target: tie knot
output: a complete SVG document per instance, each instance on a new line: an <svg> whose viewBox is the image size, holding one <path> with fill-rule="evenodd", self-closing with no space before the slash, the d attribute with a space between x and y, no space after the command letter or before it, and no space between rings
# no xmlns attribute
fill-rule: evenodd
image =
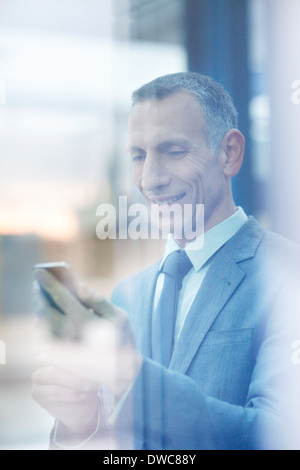
<svg viewBox="0 0 300 470"><path fill-rule="evenodd" d="M161 270L161 272L170 276L174 278L178 283L178 288L181 289L183 279L188 272L192 268L192 263L187 255L184 250L179 251L175 251L169 254L165 260Z"/></svg>

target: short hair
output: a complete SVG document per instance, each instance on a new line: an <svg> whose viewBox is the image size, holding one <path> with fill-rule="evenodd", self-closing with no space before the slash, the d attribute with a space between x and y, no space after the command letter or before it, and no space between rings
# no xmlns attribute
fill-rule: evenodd
<svg viewBox="0 0 300 470"><path fill-rule="evenodd" d="M230 96L221 85L208 76L193 72L182 72L180 73L169 74L155 79L135 90L132 95L132 105L153 99L161 100L179 92L187 92L195 95L200 104L204 115L206 126L206 135L208 147L215 152L218 150L224 136L230 129L238 127L238 114L236 109Z"/></svg>

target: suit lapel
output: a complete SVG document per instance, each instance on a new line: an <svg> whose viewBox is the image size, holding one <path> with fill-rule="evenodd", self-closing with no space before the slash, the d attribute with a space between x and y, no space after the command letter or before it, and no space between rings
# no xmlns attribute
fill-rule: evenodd
<svg viewBox="0 0 300 470"><path fill-rule="evenodd" d="M198 349L215 320L227 302L233 294L245 276L245 272L241 268L238 263L254 256L258 246L263 236L264 232L254 219L250 218L249 220L240 230L216 255L206 275L185 321L185 323L174 351L170 365L170 369L185 373L190 365Z"/></svg>
<svg viewBox="0 0 300 470"><path fill-rule="evenodd" d="M228 300L242 280L245 275L235 263L231 262L229 265L228 261L224 266L223 272L220 274L216 264L209 269L200 289L187 316L186 320L177 344L170 364L170 368L179 372L185 373L191 362L195 354L213 323Z"/></svg>

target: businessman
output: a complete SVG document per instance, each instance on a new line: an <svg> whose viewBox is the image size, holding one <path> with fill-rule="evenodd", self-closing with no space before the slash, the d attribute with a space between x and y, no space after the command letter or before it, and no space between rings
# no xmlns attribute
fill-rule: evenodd
<svg viewBox="0 0 300 470"><path fill-rule="evenodd" d="M238 128L236 111L231 99L221 86L208 77L193 73L179 73L158 78L134 92L128 132L128 147L132 165L132 178L148 205L159 205L161 229L174 205L182 209L188 204L190 221L182 218L182 237L175 235L175 220L169 221L171 235L167 241L164 256L158 263L117 286L110 302L79 284L78 294L85 307L47 272L37 272L37 280L67 315L61 316L45 299L39 290L35 295L37 308L49 317L61 332L80 327L85 340L80 342L64 341L53 344L49 354L39 358L37 368L33 375L33 397L57 419L51 438L51 448L98 448L102 447L145 449L249 449L290 447L292 439L286 439L288 430L293 434L297 428L297 408L298 384L291 356L297 335L299 307L298 286L299 251L292 243L275 234L265 231L253 217L248 217L241 207L236 207L231 191L231 179L240 171L244 153L244 138ZM184 230L188 221L196 228L197 207L201 203L204 207L204 226L194 233L193 239Z"/></svg>

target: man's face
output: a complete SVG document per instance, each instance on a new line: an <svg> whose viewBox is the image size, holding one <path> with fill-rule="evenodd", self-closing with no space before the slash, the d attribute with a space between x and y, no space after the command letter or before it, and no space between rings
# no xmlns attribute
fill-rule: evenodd
<svg viewBox="0 0 300 470"><path fill-rule="evenodd" d="M179 204L184 212L184 205L191 204L193 209L192 213L194 218L196 204L204 204L205 222L205 229L209 228L224 219L224 205L228 188L228 181L223 172L224 160L220 152L215 154L208 148L205 130L205 120L199 103L195 97L185 92L180 92L161 100L151 100L136 104L133 108L129 122L129 149L132 161L132 173L133 181L142 194L148 205L159 204L163 212L164 207L169 209L175 204Z"/></svg>

